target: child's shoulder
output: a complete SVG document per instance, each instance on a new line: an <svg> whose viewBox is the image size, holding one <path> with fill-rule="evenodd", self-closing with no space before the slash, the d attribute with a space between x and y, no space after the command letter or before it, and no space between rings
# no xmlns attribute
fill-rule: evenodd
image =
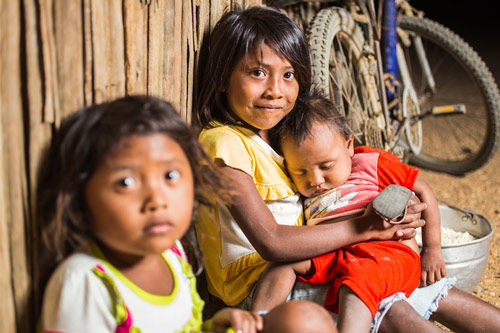
<svg viewBox="0 0 500 333"><path fill-rule="evenodd" d="M81 251L83 252L76 252L71 255L66 259L58 266L56 270L69 271L84 271L90 269L100 262L98 258L88 253Z"/></svg>
<svg viewBox="0 0 500 333"><path fill-rule="evenodd" d="M113 304L108 286L92 271L102 263L98 258L85 253L74 253L58 266L52 275L45 289L41 317L42 325L48 327L59 327L61 331L76 331L97 332L96 327L102 328L103 321L108 328L116 324L116 320L110 310Z"/></svg>
<svg viewBox="0 0 500 333"><path fill-rule="evenodd" d="M224 125L216 122L217 126L204 129L200 134L199 140L208 151L214 150L220 150L220 149L233 151L237 149L247 149L250 145L252 148L255 144L251 137L252 134L250 130L233 125Z"/></svg>
<svg viewBox="0 0 500 333"><path fill-rule="evenodd" d="M94 272L94 269L102 265L102 261L95 257L83 252L79 252L73 254L61 263L52 274L45 290L45 296L50 295L44 298L44 306L48 309L55 309L63 306L67 306L71 308L72 304L77 300L85 299L92 295L92 299L109 299L107 288Z"/></svg>
<svg viewBox="0 0 500 333"><path fill-rule="evenodd" d="M224 124L217 122L212 122L209 127L202 130L200 134L200 138L211 137L243 138L247 136L247 134L243 132L241 128L235 125Z"/></svg>
<svg viewBox="0 0 500 333"><path fill-rule="evenodd" d="M92 270L103 263L97 258L91 255L84 252L76 252L70 256L58 265L51 277L49 284L52 282L57 284L59 282L73 280L75 279L80 280L86 276L95 276Z"/></svg>

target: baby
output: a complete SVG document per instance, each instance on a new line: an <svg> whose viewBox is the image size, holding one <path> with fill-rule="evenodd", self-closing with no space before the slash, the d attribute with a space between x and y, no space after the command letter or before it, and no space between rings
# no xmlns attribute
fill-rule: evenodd
<svg viewBox="0 0 500 333"><path fill-rule="evenodd" d="M304 211L307 224L330 223L357 214L361 215L371 207L370 203L387 185L396 184L412 190L427 207L423 214L426 224L423 230L423 245L420 258L415 240L397 241L374 241L355 244L308 260L291 263L270 263L259 281L252 310L268 310L285 301L296 280L317 284L331 284L325 299L325 308L339 313L338 326L339 332L367 332L381 300L401 291L408 297L416 287L440 280L445 274L445 266L441 251L440 232L440 216L437 202L430 188L421 180L417 178L418 170L399 161L397 157L385 151L364 146L355 147L345 119L330 101L318 95L314 95L297 107L302 108L283 120L272 133L272 140L284 156L287 169L299 192L306 197Z"/></svg>

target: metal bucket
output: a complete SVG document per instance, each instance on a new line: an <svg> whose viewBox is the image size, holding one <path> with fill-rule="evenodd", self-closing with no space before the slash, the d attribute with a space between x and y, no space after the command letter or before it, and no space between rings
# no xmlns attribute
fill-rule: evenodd
<svg viewBox="0 0 500 333"><path fill-rule="evenodd" d="M492 224L483 216L477 213L467 210L463 210L452 207L439 205L442 227L446 227L463 232L468 232L478 238L475 240L457 244L446 244L442 245L442 251L444 258L448 277L456 277L457 281L455 287L471 293L482 278L489 252L489 248L490 238L493 232Z"/></svg>

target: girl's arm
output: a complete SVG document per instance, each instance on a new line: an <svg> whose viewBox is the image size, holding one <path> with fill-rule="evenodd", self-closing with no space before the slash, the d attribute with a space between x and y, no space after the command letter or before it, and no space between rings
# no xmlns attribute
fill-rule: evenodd
<svg viewBox="0 0 500 333"><path fill-rule="evenodd" d="M425 209L425 204L418 204L411 206L405 220L408 224L392 225L383 221L370 208L366 210L364 215L339 222L328 224L312 226L287 226L277 224L272 214L259 194L251 177L245 173L227 166L220 169L230 180L234 193L230 210L240 227L259 254L268 261L280 261L303 260L335 250L341 247L369 240L384 240L396 238L407 238L415 236L415 228L425 225L423 220L418 219L418 213Z"/></svg>
<svg viewBox="0 0 500 333"><path fill-rule="evenodd" d="M422 266L421 283L423 285L431 284L439 280L446 275L445 263L441 250L441 222L438 203L431 189L424 181L417 179L414 185L413 190L420 199L421 201L426 203L428 208L422 212L422 217L426 222L425 227L422 228L422 239L421 262Z"/></svg>

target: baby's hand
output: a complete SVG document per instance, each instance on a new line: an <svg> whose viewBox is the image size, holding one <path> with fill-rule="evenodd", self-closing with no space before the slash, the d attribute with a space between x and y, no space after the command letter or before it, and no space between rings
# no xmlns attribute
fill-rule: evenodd
<svg viewBox="0 0 500 333"><path fill-rule="evenodd" d="M210 321L211 323L208 325L207 330L217 332L225 333L228 328L232 328L236 333L255 333L263 329L263 320L261 316L255 313L233 308L224 308L216 313Z"/></svg>
<svg viewBox="0 0 500 333"><path fill-rule="evenodd" d="M421 286L426 286L434 283L438 281L442 278L446 276L446 271L444 259L440 248L432 248L422 247L421 256Z"/></svg>

